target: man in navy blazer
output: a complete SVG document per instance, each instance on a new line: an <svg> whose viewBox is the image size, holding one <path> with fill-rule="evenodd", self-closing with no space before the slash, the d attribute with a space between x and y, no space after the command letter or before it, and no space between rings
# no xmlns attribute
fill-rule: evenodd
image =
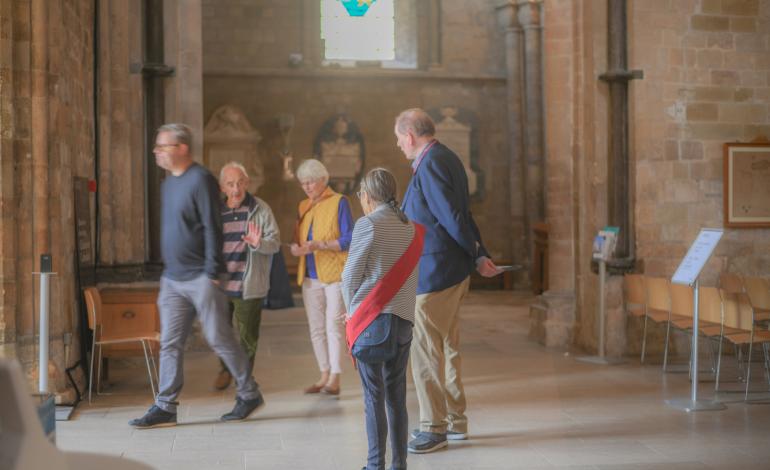
<svg viewBox="0 0 770 470"><path fill-rule="evenodd" d="M408 449L414 453L427 453L445 447L448 440L467 439L468 425L465 414L466 402L461 378L458 317L460 303L468 290L470 273L475 269L483 276L491 277L501 272L490 259L481 242L479 230L470 212L467 176L463 164L456 154L434 138L435 126L429 115L421 109L413 108L403 112L396 118L395 131L399 147L412 164L413 176L404 195L403 210L410 219L426 227L423 252L420 260L414 333L411 351L413 376L420 409L420 429L414 431Z"/></svg>

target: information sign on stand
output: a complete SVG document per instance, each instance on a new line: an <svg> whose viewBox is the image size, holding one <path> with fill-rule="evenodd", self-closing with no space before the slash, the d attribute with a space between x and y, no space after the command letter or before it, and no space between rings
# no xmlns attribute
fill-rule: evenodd
<svg viewBox="0 0 770 470"><path fill-rule="evenodd" d="M597 364L610 365L620 364L626 362L621 358L607 358L605 354L605 302L606 264L614 255L618 235L619 231L619 227L607 226L598 232L597 236L594 238L592 258L598 261L599 269L599 304L598 315L599 325L598 338L599 340L597 356L584 356L576 358L578 361Z"/></svg>
<svg viewBox="0 0 770 470"><path fill-rule="evenodd" d="M712 254L723 234L723 229L717 229L703 228L693 243L671 279L671 283L693 286L694 299L691 359L690 369L691 373L691 393L689 398L667 400L668 405L689 412L711 410L721 410L727 408L724 404L714 401L698 400L697 396L698 380L698 353L699 309L699 289L698 278L701 271Z"/></svg>

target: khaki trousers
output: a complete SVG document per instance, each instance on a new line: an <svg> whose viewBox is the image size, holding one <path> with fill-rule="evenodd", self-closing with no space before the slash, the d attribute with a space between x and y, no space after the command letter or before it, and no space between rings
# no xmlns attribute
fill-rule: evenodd
<svg viewBox="0 0 770 470"><path fill-rule="evenodd" d="M447 429L462 433L467 433L466 401L461 378L461 360L459 350L459 306L469 287L469 277L464 281L441 291L418 295L415 310L414 336L411 348L411 365L420 411L420 430L424 432L445 433Z"/></svg>

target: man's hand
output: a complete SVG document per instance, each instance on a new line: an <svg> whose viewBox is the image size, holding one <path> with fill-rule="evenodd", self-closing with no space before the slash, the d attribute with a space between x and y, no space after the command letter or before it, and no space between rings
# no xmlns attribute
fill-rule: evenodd
<svg viewBox="0 0 770 470"><path fill-rule="evenodd" d="M262 233L262 229L257 224L253 222L248 222L248 232L241 237L247 243L253 248L258 248L261 241Z"/></svg>
<svg viewBox="0 0 770 470"><path fill-rule="evenodd" d="M477 260L476 264L476 268L479 273L480 274L485 277L492 277L504 272L496 266L489 257L482 256Z"/></svg>

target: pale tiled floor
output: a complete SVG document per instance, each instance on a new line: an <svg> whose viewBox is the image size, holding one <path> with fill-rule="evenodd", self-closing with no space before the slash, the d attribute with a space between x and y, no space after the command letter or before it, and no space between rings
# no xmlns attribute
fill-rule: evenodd
<svg viewBox="0 0 770 470"><path fill-rule="evenodd" d="M471 440L450 443L449 449L430 454L409 457L410 469L464 470L561 468L582 469L693 469L711 468L752 469L770 468L770 406L730 402L726 411L687 414L665 405L665 399L689 396L687 374L662 374L658 365L639 366L635 359L622 366L605 367L576 362L572 356L550 351L527 339L528 296L506 292L473 292L464 304L462 322L465 379L471 427ZM186 381L177 427L143 431L130 428L125 422L143 413L151 402L146 379L138 365L117 362L112 368L112 395L98 397L91 406L81 404L72 421L57 423L57 440L62 449L102 452L130 457L163 469L360 469L364 462L366 445L359 380L347 361L341 397L305 396L299 391L315 379L317 374L302 309L266 312L255 374L268 404L249 421L235 424L218 423L218 417L232 407L233 391L215 392L210 388L218 363L212 353L189 353L185 364ZM412 424L417 422L417 402L410 382L408 407ZM711 383L703 383L701 397L710 397ZM757 386L764 378L757 368Z"/></svg>

